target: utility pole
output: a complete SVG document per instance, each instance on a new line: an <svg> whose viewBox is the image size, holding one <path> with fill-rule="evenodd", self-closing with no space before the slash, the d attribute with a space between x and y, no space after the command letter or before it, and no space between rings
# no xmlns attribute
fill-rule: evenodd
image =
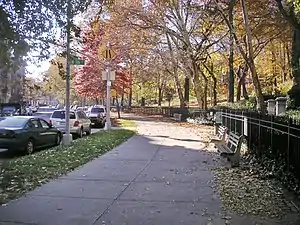
<svg viewBox="0 0 300 225"><path fill-rule="evenodd" d="M71 4L70 0L68 0L67 3L67 25L66 30L67 34L66 41L67 47L66 52L67 50L66 59L66 102L65 107L66 105L65 114L65 133L63 136L63 145L67 145L66 146L70 145L70 144L72 140L72 136L70 133L70 40L71 20Z"/></svg>
<svg viewBox="0 0 300 225"><path fill-rule="evenodd" d="M110 96L111 82L110 78L111 72L111 68L110 63L108 63L107 72L107 92L106 109L106 119L105 130L110 130L111 128L110 110Z"/></svg>

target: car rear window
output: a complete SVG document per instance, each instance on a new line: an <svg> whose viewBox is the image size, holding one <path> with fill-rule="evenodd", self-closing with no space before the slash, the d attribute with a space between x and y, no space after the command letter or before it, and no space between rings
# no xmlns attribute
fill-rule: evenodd
<svg viewBox="0 0 300 225"><path fill-rule="evenodd" d="M23 127L27 121L28 119L24 117L25 118L15 117L8 117L6 118L5 118L1 120L0 121L0 127Z"/></svg>
<svg viewBox="0 0 300 225"><path fill-rule="evenodd" d="M92 108L91 111L91 113L103 113L104 111L104 109L102 108Z"/></svg>
<svg viewBox="0 0 300 225"><path fill-rule="evenodd" d="M56 109L52 108L40 108L36 111L41 112L52 112Z"/></svg>
<svg viewBox="0 0 300 225"><path fill-rule="evenodd" d="M65 111L54 111L52 115L52 119L53 118L65 119ZM75 113L74 112L70 112L70 119L76 119Z"/></svg>

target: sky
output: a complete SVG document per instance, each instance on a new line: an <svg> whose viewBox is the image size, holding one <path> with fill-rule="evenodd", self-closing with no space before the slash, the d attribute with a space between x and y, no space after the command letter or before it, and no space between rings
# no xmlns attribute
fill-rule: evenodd
<svg viewBox="0 0 300 225"><path fill-rule="evenodd" d="M26 68L27 69L27 73L26 76L32 78L37 79L37 80L41 79L41 74L46 71L47 71L50 65L49 61L48 60L43 62L42 62L39 64L32 64L34 63L29 64Z"/></svg>

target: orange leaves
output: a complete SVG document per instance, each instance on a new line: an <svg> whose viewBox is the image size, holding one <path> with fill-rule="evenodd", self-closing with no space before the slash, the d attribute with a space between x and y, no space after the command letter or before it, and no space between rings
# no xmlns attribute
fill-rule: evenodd
<svg viewBox="0 0 300 225"><path fill-rule="evenodd" d="M111 34L104 32L106 24L102 21L97 20L91 23L89 29L85 31L83 38L85 40L82 47L82 51L86 64L80 68L76 70L75 86L77 93L83 96L90 97L100 97L106 95L106 81L101 80L102 71L106 69L105 62L99 55L99 48L106 45L106 42L110 40L109 37ZM129 86L130 82L130 76L118 64L122 63L122 52L116 51L117 55L110 63L113 70L116 70L116 79L117 80L113 81L112 88L116 90L117 94L120 94L126 91Z"/></svg>

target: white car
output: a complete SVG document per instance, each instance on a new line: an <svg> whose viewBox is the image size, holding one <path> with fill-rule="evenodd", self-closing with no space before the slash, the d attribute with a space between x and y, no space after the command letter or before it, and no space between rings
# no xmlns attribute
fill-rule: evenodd
<svg viewBox="0 0 300 225"><path fill-rule="evenodd" d="M75 136L81 138L85 132L87 136L91 134L91 121L86 115L83 111L78 111L70 110L70 133ZM66 124L65 117L65 110L55 110L52 114L50 118L51 124L63 133L65 133L65 122Z"/></svg>
<svg viewBox="0 0 300 225"><path fill-rule="evenodd" d="M106 107L103 105L95 105L91 107L90 107L89 111L91 111L93 109L94 110L98 108L98 110L97 111L102 113L105 118L106 114Z"/></svg>

